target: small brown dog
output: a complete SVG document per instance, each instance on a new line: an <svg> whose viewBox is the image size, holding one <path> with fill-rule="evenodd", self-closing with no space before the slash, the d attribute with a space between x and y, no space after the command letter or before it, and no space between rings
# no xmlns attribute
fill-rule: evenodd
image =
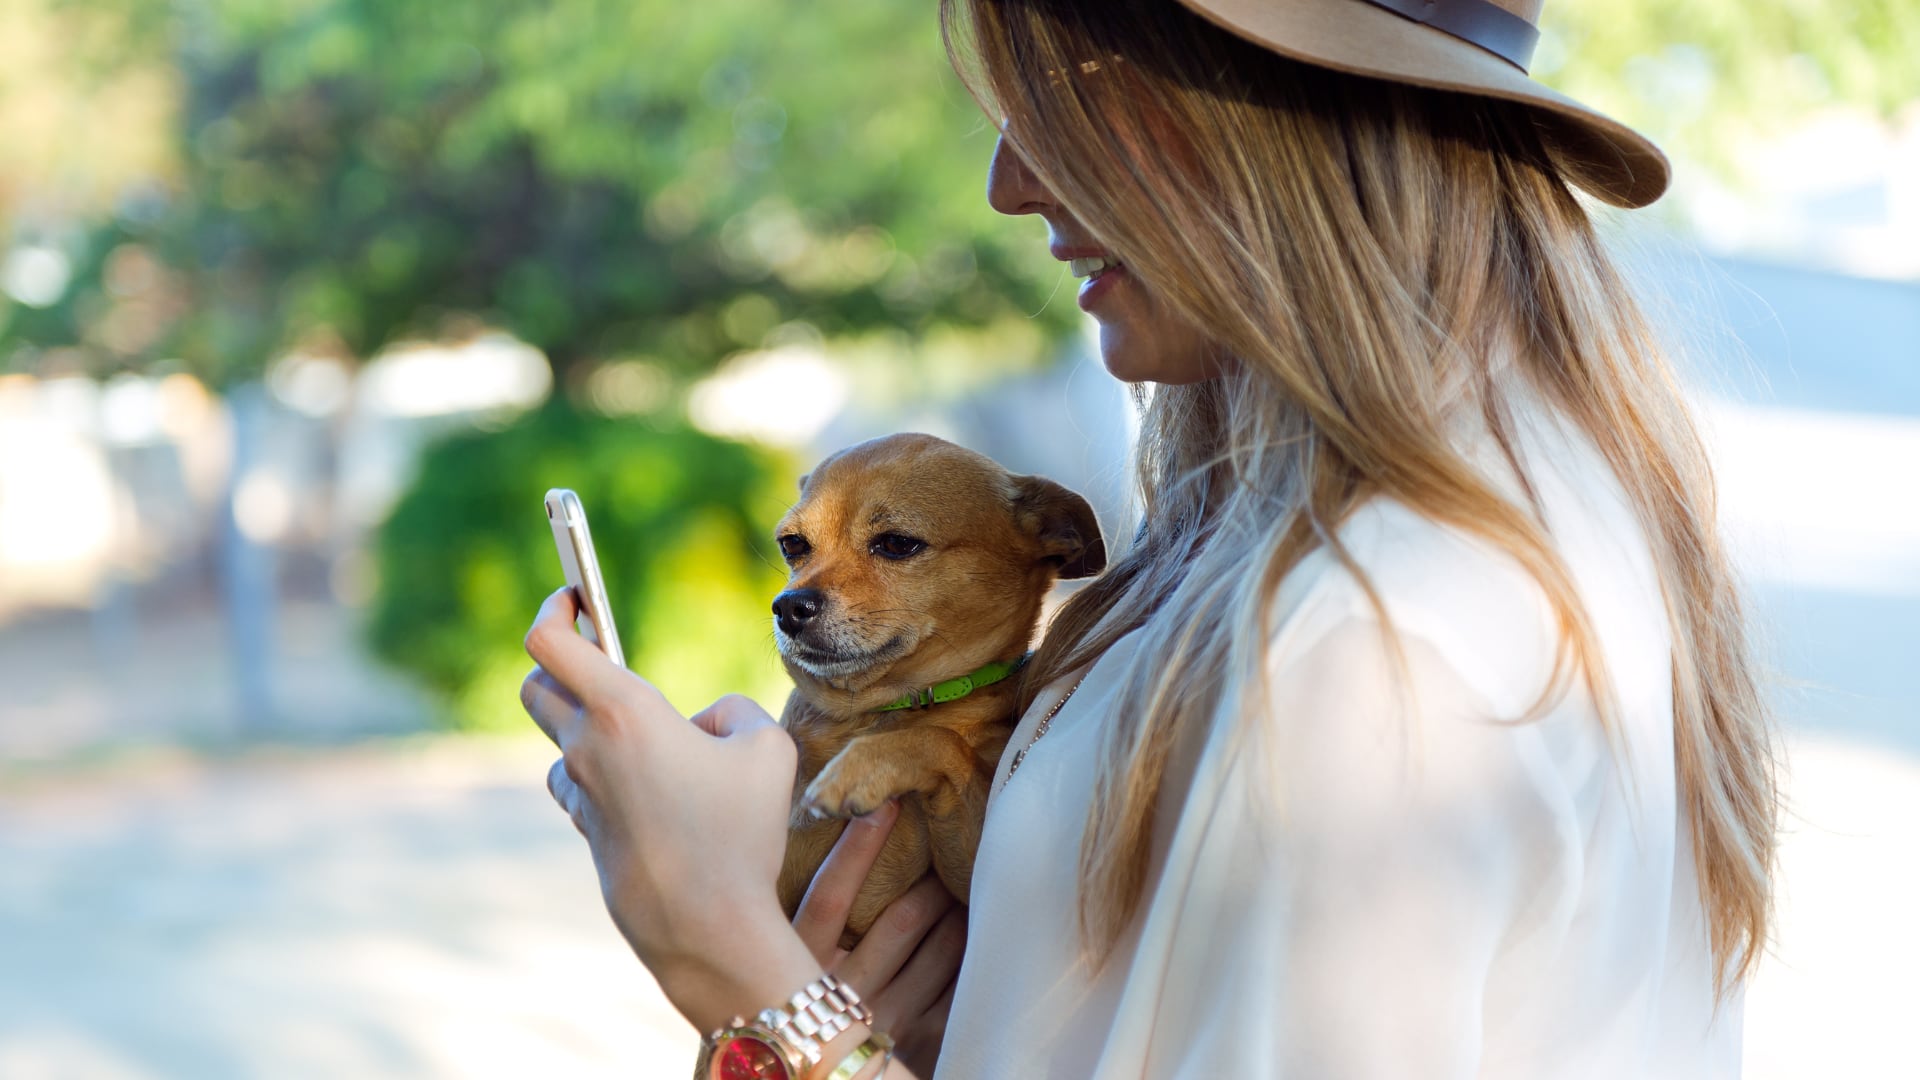
<svg viewBox="0 0 1920 1080"><path fill-rule="evenodd" d="M897 821L850 913L842 945L850 949L888 904L932 869L960 902L966 900L992 776L1016 722L1014 670L1024 661L1046 592L1056 579L1090 576L1105 567L1105 549L1096 518L1086 500L1049 479L1012 474L981 455L932 436L901 433L836 452L801 481L801 498L778 525L777 536L792 576L773 606L778 648L795 685L781 719L800 750L789 840L779 884L780 899L791 919L816 872L850 819L902 795Z"/></svg>

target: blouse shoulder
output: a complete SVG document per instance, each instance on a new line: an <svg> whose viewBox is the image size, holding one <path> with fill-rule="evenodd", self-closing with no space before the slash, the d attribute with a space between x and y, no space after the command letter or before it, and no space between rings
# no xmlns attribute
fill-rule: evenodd
<svg viewBox="0 0 1920 1080"><path fill-rule="evenodd" d="M1559 639L1558 621L1544 589L1512 555L1460 529L1433 521L1395 499L1377 498L1361 506L1340 529L1340 536L1360 572L1358 576L1323 547L1309 555L1282 583L1269 643L1268 670L1278 675L1341 630L1364 624L1378 634L1382 609L1399 639L1420 642L1498 717L1518 717L1539 698L1552 673Z"/></svg>

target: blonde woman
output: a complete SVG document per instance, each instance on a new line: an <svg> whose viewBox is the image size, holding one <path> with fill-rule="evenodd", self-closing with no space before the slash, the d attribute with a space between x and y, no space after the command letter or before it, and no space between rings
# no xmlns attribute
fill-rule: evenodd
<svg viewBox="0 0 1920 1080"><path fill-rule="evenodd" d="M1028 706L994 782L957 977L962 920L929 890L909 894L852 955L836 951L837 920L887 827L883 819L850 828L791 927L773 898L794 757L786 736L751 702L727 698L685 725L645 682L607 663L572 633L569 595L552 596L530 631L526 707L564 749L549 784L589 839L613 917L677 1006L702 1032L723 1028L703 1067L710 1076L1014 1078L1722 1077L1739 1074L1741 989L1766 941L1776 801L1764 708L1715 517L1712 479L1682 396L1575 192L1627 209L1660 196L1667 163L1638 135L1527 77L1538 4L1517 0L942 1L940 17L957 70L1002 131L987 185L994 209L1044 218L1056 256L1072 260L1110 372L1144 389L1138 477L1145 518L1132 547L1060 610L1027 673Z"/></svg>

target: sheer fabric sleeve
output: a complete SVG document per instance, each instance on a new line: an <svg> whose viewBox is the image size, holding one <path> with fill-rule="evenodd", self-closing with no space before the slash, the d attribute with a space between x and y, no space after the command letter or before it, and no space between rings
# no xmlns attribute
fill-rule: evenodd
<svg viewBox="0 0 1920 1080"><path fill-rule="evenodd" d="M1195 1080L1223 1077L1299 1080L1465 1079L1481 1072L1485 988L1496 953L1524 909L1554 904L1559 886L1577 874L1578 838L1571 801L1534 727L1497 719L1485 692L1446 657L1460 646L1401 629L1407 668L1396 669L1379 623L1365 614L1340 615L1303 647L1277 643L1268 656L1268 680L1248 740L1210 738L1146 926L1122 1016L1095 1075Z"/></svg>

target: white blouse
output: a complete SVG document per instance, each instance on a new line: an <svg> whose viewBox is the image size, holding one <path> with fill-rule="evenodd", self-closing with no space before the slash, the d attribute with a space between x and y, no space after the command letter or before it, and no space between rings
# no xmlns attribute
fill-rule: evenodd
<svg viewBox="0 0 1920 1080"><path fill-rule="evenodd" d="M1375 585L1403 639L1411 681L1398 682L1374 610L1356 580L1323 551L1308 557L1281 585L1266 667L1271 696L1261 740L1234 753L1223 730L1183 733L1162 791L1143 906L1105 971L1092 978L1078 960L1075 924L1078 855L1101 747L1101 724L1137 651L1137 633L1107 651L1008 784L1007 767L1067 683L1048 689L1023 719L1000 763L974 873L968 942L936 1080L1083 1078L1330 1080L1493 1078L1713 1078L1738 1076L1741 1004L1737 991L1714 1009L1711 963L1686 826L1676 811L1668 627L1648 548L1614 477L1589 440L1535 402L1520 415L1520 452L1595 628L1620 708L1622 752L1611 752L1582 679L1540 720L1512 725L1548 682L1556 628L1543 591L1505 554L1383 498L1356 511L1340 533ZM1461 445L1505 491L1518 491L1484 430Z"/></svg>

